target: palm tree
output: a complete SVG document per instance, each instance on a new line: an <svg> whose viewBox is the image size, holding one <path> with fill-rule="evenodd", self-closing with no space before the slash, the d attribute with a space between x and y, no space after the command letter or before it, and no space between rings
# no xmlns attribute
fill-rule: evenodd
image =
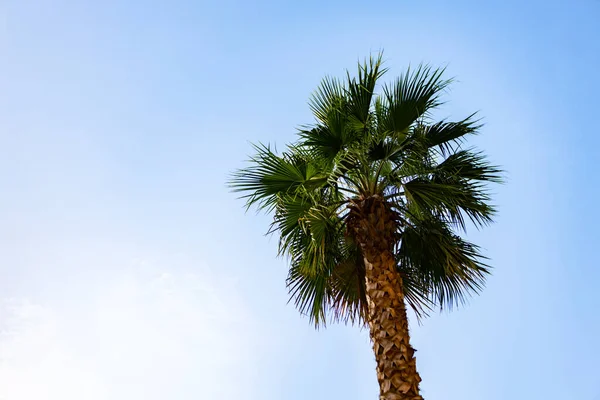
<svg viewBox="0 0 600 400"><path fill-rule="evenodd" d="M391 84L381 85L381 94L376 94L379 80L385 72L380 55L359 64L358 75L343 79L325 78L309 102L316 122L300 129L297 141L280 154L268 145L256 145L248 167L234 173L230 183L235 191L240 191L247 204L275 215L269 231L279 233L279 254L289 256L288 288L297 308L319 326L332 319L368 326L373 345L382 400L421 399L414 350L410 343L407 313L407 304L420 319L436 307L443 309L464 302L467 295L481 289L489 269L477 246L458 236L470 222L478 227L491 223L494 213L486 183L500 181L501 169L489 164L481 153L461 147L467 136L476 133L480 127L473 115L456 122L432 122L432 113L441 103L441 95L451 81L442 79L443 71L426 66L410 69Z"/></svg>

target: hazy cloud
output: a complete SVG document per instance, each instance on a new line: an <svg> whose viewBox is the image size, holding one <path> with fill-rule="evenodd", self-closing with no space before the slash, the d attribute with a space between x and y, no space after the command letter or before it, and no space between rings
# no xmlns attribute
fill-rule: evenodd
<svg viewBox="0 0 600 400"><path fill-rule="evenodd" d="M0 399L5 400L145 399L184 398L239 398L248 396L252 389L252 375L258 357L250 358L259 336L248 311L236 296L235 283L206 269L194 274L161 272L159 268L139 265L116 277L91 296L91 300L75 314L71 308L54 308L22 299L9 299L2 303L0 318Z"/></svg>

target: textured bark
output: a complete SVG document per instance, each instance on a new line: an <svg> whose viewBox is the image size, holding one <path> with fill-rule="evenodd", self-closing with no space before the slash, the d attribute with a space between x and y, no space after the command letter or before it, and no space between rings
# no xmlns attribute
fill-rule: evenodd
<svg viewBox="0 0 600 400"><path fill-rule="evenodd" d="M393 249L396 242L397 222L396 215L380 196L373 196L356 202L351 207L351 214L349 222L350 232L358 242L362 251L366 268L366 291L368 306L368 323L377 365L377 375L380 387L380 400L423 400L418 391L421 379L416 368L415 351L410 344L407 314L402 285L402 279L398 271L393 253Z"/></svg>

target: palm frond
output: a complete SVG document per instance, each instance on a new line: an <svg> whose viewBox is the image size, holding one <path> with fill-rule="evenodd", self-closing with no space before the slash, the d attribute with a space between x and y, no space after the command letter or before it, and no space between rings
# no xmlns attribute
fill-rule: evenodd
<svg viewBox="0 0 600 400"><path fill-rule="evenodd" d="M443 216L465 230L466 226L464 216L466 216L478 227L491 223L496 209L489 204L490 197L484 185L450 177L433 176L432 178L416 178L403 185L405 194L409 202L419 214L429 214Z"/></svg>
<svg viewBox="0 0 600 400"><path fill-rule="evenodd" d="M422 278L418 270L415 269L413 265L402 261L400 257L398 257L398 270L402 278L402 285L407 305L411 308L419 322L420 322L429 315L436 303L431 299L429 286L427 284Z"/></svg>
<svg viewBox="0 0 600 400"><path fill-rule="evenodd" d="M308 197L294 196L281 196L277 204L275 219L272 228L281 232L280 243L280 254L289 256L291 266L288 278L288 286L291 297L299 311L307 315L317 325L324 323L326 310L332 307L333 288L329 282L333 269L344 259L344 252L341 246L343 238L343 222L336 210L340 206L335 202L328 201L330 193L319 196Z"/></svg>
<svg viewBox="0 0 600 400"><path fill-rule="evenodd" d="M326 160L333 160L343 148L345 139L344 127L340 126L338 130L336 125L332 129L330 125L326 126L318 125L316 127L300 130L299 134L301 138L301 144L312 151L315 157L320 157Z"/></svg>
<svg viewBox="0 0 600 400"><path fill-rule="evenodd" d="M312 127L308 125L299 131L300 140L299 146L309 150L314 156L331 162L337 155L357 139L357 133L349 123L348 112L345 102L337 105L332 105L325 113L322 117L324 121Z"/></svg>
<svg viewBox="0 0 600 400"><path fill-rule="evenodd" d="M279 255L284 255L292 248L292 244L298 240L299 234L303 233L301 224L310 210L315 204L314 198L304 194L282 194L277 197L274 216L271 225L267 234L272 234L278 232L280 237L279 242Z"/></svg>
<svg viewBox="0 0 600 400"><path fill-rule="evenodd" d="M450 155L435 168L435 173L444 177L450 177L455 179L470 180L485 182L502 183L503 181L501 168L490 164L483 153L470 150L460 150Z"/></svg>
<svg viewBox="0 0 600 400"><path fill-rule="evenodd" d="M489 182L502 183L501 170L487 162L483 154L467 150L461 150L450 155L440 163L436 165L430 161L415 165L405 162L399 169L399 174L410 172L411 179L401 185L409 202L421 212L443 215L464 229L466 228L464 215L468 217L477 227L490 223L495 213L495 209L490 203L491 199L486 184Z"/></svg>
<svg viewBox="0 0 600 400"><path fill-rule="evenodd" d="M444 69L433 69L429 66L425 65L420 65L413 71L409 70L398 78L394 84L384 86L383 91L387 101L387 117L382 120L385 130L400 133L405 133L413 123L414 123L420 118L426 116L428 112L441 104L440 96L444 89L448 86L451 81L442 79Z"/></svg>
<svg viewBox="0 0 600 400"><path fill-rule="evenodd" d="M386 73L387 69L381 68L382 64L382 53L375 57L371 57L367 63L366 59L363 64L358 64L358 77L351 77L349 72L347 72L347 93L349 109L349 120L355 130L365 132L371 118L371 110L375 93L375 89L378 79Z"/></svg>
<svg viewBox="0 0 600 400"><path fill-rule="evenodd" d="M290 294L290 301L293 301L298 311L309 318L317 327L326 323L326 315L329 305L330 291L328 283L329 272L316 274L308 272L299 264L292 263L289 272L287 280L287 284Z"/></svg>
<svg viewBox="0 0 600 400"><path fill-rule="evenodd" d="M421 220L415 221L414 225L407 227L402 233L401 243L398 252L400 268L409 278L416 283L415 288L419 296L428 298L441 308L449 308L464 303L468 295L479 292L483 286L486 276L489 272L489 266L484 263L485 258L480 254L478 247L464 240L454 233L444 221L438 218L428 218Z"/></svg>
<svg viewBox="0 0 600 400"><path fill-rule="evenodd" d="M237 171L233 174L230 184L234 192L244 192L249 193L242 196L246 201L248 207L255 205L260 209L272 210L275 205L278 194L293 192L301 188L308 191L321 187L327 183L327 177L322 168L322 164L316 159L311 159L308 154L302 152L298 149L291 148L291 152L283 153L281 157L274 153L268 145L254 145L256 155L250 159L250 165L246 168Z"/></svg>
<svg viewBox="0 0 600 400"><path fill-rule="evenodd" d="M366 298L365 275L365 269L364 260L358 247L350 241L345 241L342 246L342 256L339 263L335 266L330 277L331 297L331 303L333 310L335 320L359 324L364 324L367 320L368 310Z"/></svg>
<svg viewBox="0 0 600 400"><path fill-rule="evenodd" d="M329 77L325 77L315 92L311 96L309 100L309 105L317 121L326 124L328 120L328 116L331 110L342 108L347 103L346 94L346 89L341 81L335 78Z"/></svg>
<svg viewBox="0 0 600 400"><path fill-rule="evenodd" d="M467 135L471 135L476 134L481 127L478 120L473 119L476 114L472 114L464 120L456 122L449 122L443 121L427 126L423 126L424 136L429 146L434 147L438 145L443 156L455 150L454 144L461 144Z"/></svg>

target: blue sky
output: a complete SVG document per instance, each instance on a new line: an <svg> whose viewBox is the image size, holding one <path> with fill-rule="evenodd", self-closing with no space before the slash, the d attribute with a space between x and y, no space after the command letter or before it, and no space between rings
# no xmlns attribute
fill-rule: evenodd
<svg viewBox="0 0 600 400"><path fill-rule="evenodd" d="M275 258L276 239L263 237L270 219L247 212L224 185L229 172L241 166L251 150L250 141L274 142L281 146L293 138L295 126L312 121L306 101L324 74L340 75L362 58L383 47L392 78L410 63L427 62L448 67L448 74L457 77L442 115L459 119L479 109L487 125L474 142L507 170L508 184L495 188L500 214L496 225L468 235L485 249L495 269L484 292L458 311L436 315L411 328L426 400L600 399L598 263L595 256L600 220L595 210L600 187L595 160L600 143L595 122L600 86L600 2L595 0L515 2L315 2L172 1L168 2L116 1L10 0L0 3L0 281L0 400L142 399L331 399L376 399L378 390L367 332L335 324L318 332L286 302L285 261Z"/></svg>

